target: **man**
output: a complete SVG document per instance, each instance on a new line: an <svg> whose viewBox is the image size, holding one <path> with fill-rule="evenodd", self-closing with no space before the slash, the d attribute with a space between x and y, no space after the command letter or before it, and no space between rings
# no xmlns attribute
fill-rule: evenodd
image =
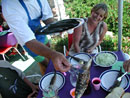
<svg viewBox="0 0 130 98"><path fill-rule="evenodd" d="M48 44L47 37L44 35L38 35L34 32L38 29L37 28L41 27L40 22L41 20L46 24L53 22L53 15L50 8L48 3L47 0L2 0L2 12L5 19L10 28L11 32L13 32L16 38L21 45L25 47L26 51L39 63L42 74L44 74L45 67L47 66L49 58L50 59L51 59L54 65L55 69L61 71L61 72L65 72L69 70L70 69L70 65L66 58L65 59L64 55L58 52L52 50L43 44ZM47 58L43 58L43 56L45 57Z"/></svg>
<svg viewBox="0 0 130 98"><path fill-rule="evenodd" d="M130 72L130 59L125 61L124 60L123 66L125 70L125 71Z"/></svg>
<svg viewBox="0 0 130 98"><path fill-rule="evenodd" d="M3 60L0 60L0 94L2 97L3 98L33 98L29 96L32 96L30 95L37 96L39 88L37 88L39 87L35 85L30 82L21 71L21 70L18 69L13 66L8 62Z"/></svg>

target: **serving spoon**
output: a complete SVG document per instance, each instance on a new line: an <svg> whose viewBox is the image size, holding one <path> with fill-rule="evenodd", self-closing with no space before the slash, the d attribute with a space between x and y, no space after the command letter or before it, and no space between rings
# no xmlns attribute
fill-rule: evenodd
<svg viewBox="0 0 130 98"><path fill-rule="evenodd" d="M54 74L52 78L51 79L50 83L49 88L52 88L56 80L56 70L54 68Z"/></svg>
<svg viewBox="0 0 130 98"><path fill-rule="evenodd" d="M122 74L122 76L118 77L117 80L118 81L120 82L122 79L128 72L124 72L126 73Z"/></svg>

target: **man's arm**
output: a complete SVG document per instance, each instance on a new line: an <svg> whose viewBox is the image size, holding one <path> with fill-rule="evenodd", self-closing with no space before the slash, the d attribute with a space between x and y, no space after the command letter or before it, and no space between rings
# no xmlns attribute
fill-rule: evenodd
<svg viewBox="0 0 130 98"><path fill-rule="evenodd" d="M69 70L70 68L70 64L64 56L64 55L60 53L53 50L52 50L46 46L44 45L40 42L34 39L32 40L27 42L26 45L30 50L39 55L47 57L49 59L51 59L56 70L58 70L62 72L65 72Z"/></svg>

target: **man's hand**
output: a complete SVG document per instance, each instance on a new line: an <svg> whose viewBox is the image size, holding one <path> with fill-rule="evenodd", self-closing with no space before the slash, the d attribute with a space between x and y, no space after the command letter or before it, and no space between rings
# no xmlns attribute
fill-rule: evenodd
<svg viewBox="0 0 130 98"><path fill-rule="evenodd" d="M38 55L44 56L49 59L51 59L56 70L63 72L65 72L69 70L70 68L70 64L67 60L64 55L58 52L52 50L46 46L34 39L26 43L26 46L32 51Z"/></svg>
<svg viewBox="0 0 130 98"><path fill-rule="evenodd" d="M125 71L130 72L130 59L125 61L124 60L123 66L125 70Z"/></svg>
<svg viewBox="0 0 130 98"><path fill-rule="evenodd" d="M53 63L55 69L62 72L66 72L66 71L70 70L70 66L71 66L69 62L67 60L64 55L58 52L54 52L56 53L52 54L52 58L51 59Z"/></svg>

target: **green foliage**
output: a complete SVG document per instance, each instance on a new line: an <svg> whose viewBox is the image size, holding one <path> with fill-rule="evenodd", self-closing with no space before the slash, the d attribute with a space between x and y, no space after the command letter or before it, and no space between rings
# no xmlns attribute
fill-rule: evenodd
<svg viewBox="0 0 130 98"><path fill-rule="evenodd" d="M129 3L125 1L124 1L123 14L123 35L128 36L130 37L130 3Z"/></svg>
<svg viewBox="0 0 130 98"><path fill-rule="evenodd" d="M66 35L65 38L61 38L60 36L55 36L57 37L52 38L52 44L51 48L59 52L64 53L63 50L63 46L65 45L68 50L68 37Z"/></svg>
<svg viewBox="0 0 130 98"><path fill-rule="evenodd" d="M94 5L103 2L101 3L106 3L108 7L108 16L106 20L104 21L107 23L108 27L108 31L110 31L114 32L114 36L115 37L111 38L107 36L104 39L104 40L101 45L102 46L102 50L104 50L117 51L118 47L118 35L117 37L118 33L118 0L64 0L64 4L66 8L66 13L71 17L69 18L74 18L89 17L90 15L91 9ZM125 36L121 38L123 39L122 42L122 50L126 53L130 54L130 1L128 0L123 0L123 24L122 35Z"/></svg>
<svg viewBox="0 0 130 98"><path fill-rule="evenodd" d="M86 17L90 16L91 9L94 5L102 2L107 4L108 8L108 16L106 20L105 21L108 25L108 30L114 32L114 35L117 35L118 31L118 0L64 0L64 3L66 8L66 12L70 17L71 18L75 18ZM126 1L124 1L123 6L123 36L129 36L130 38L130 28L129 30L130 26L130 3L129 3Z"/></svg>
<svg viewBox="0 0 130 98"><path fill-rule="evenodd" d="M113 39L109 36L105 36L105 37L102 43L101 42L102 51L107 51L105 50L110 51L115 51L114 46Z"/></svg>
<svg viewBox="0 0 130 98"><path fill-rule="evenodd" d="M104 21L107 23L108 27L108 31L110 31L114 32L114 37L106 36L101 44L102 50L105 51L117 51L118 49L118 0L64 0L64 4L66 8L66 13L71 17L69 18L74 18L89 17L90 15L91 10L94 5L102 2L107 4L108 8L108 16L106 20ZM129 4L128 0L123 0L123 20L122 41L122 50L130 55L130 2ZM68 45L68 39L67 37L63 38L57 37L51 40L53 40L53 48L58 51L63 53L63 45L69 46Z"/></svg>
<svg viewBox="0 0 130 98"><path fill-rule="evenodd" d="M118 36L111 37L109 36L105 36L105 37L102 43L101 44L102 50L104 51L108 50L109 51L117 51L118 49ZM130 56L130 37L122 37L122 49L124 53L128 53Z"/></svg>
<svg viewBox="0 0 130 98"><path fill-rule="evenodd" d="M130 54L130 37L123 37L122 40L123 38L122 43L122 50L126 53Z"/></svg>
<svg viewBox="0 0 130 98"><path fill-rule="evenodd" d="M117 36L112 37L108 36L105 36L105 37L102 43L101 42L102 50L105 51L117 51L118 50L117 47L118 49L118 45L117 42L118 44Z"/></svg>

